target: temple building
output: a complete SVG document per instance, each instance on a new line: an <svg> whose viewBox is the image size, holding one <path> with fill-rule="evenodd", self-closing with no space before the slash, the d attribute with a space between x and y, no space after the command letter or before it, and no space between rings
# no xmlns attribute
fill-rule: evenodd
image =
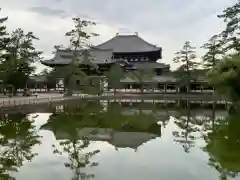
<svg viewBox="0 0 240 180"><path fill-rule="evenodd" d="M156 92L185 92L187 87L177 87L177 79L170 70L170 65L164 63L160 63L162 56L162 48L155 45L151 44L140 37L137 33L129 35L124 35L117 33L115 37L99 45L92 47L87 50L85 49L77 51L79 57L77 63L79 63L79 66L85 69L86 74L90 75L99 76L103 75L105 71L108 71L113 64L119 63L125 72L134 71L140 69L150 69L155 72L155 76L150 79L146 80L146 84L153 84L151 91ZM56 68L69 65L72 61L73 55L73 51L66 49L58 49L53 59L42 61L42 64L54 68ZM133 78L127 77L121 80L123 87L118 91L134 92L139 91L139 83ZM212 91L212 88L207 85L207 80L199 76L198 81L192 82L191 91L195 92ZM57 88L63 88L64 84L62 79L60 77L57 84ZM97 67L98 71L90 70L92 65ZM79 84L79 81L75 83Z"/></svg>

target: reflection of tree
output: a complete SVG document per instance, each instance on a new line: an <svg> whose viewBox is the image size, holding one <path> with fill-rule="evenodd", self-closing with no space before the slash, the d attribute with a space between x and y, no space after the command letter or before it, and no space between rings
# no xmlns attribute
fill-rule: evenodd
<svg viewBox="0 0 240 180"><path fill-rule="evenodd" d="M87 125L86 123L90 121L92 118L96 118L102 107L98 104L93 102L87 102L82 101L81 104L78 104L74 107L64 108L65 112L61 113L53 114L50 119L48 124L45 126L49 126L55 135L60 133L67 135L65 140L60 140L59 145L53 145L54 149L54 153L61 154L65 153L68 154L68 162L64 163L65 167L69 168L74 173L72 180L89 179L94 177L94 173L85 173L86 169L90 167L96 166L99 164L90 160L95 155L101 151L97 150L86 152L86 150L90 144L90 140L86 137L80 137L78 133L79 127L83 127Z"/></svg>
<svg viewBox="0 0 240 180"><path fill-rule="evenodd" d="M58 145L54 145L54 152L59 154L68 153L69 162L64 164L74 172L74 179L88 179L95 176L91 173L87 173L90 167L98 165L99 164L91 161L92 157L100 151L98 150L88 152L87 149L91 141L106 141L116 147L129 147L131 148L139 145L151 139L159 136L160 132L160 128L156 120L153 115L142 113L124 114L122 111L122 106L117 103L108 104L107 110L104 110L100 103L92 102L83 102L73 108L65 108L63 113L56 113L51 116L47 124L43 125L41 128L52 130L56 138L61 140ZM142 135L138 139L127 136L132 134Z"/></svg>
<svg viewBox="0 0 240 180"><path fill-rule="evenodd" d="M36 131L32 121L27 119L25 115L19 114L8 116L6 115L1 119L0 124L0 166L1 164L0 171L0 179L14 179L8 173L12 171L17 171L17 167L18 168L22 166L24 161L31 161L33 157L38 154L32 152L32 147L35 145L40 143L39 138Z"/></svg>
<svg viewBox="0 0 240 180"><path fill-rule="evenodd" d="M206 138L205 136L205 140L207 144L205 148L204 148L206 152L208 152L210 157L209 160L209 165L214 167L220 174L220 179L223 180L234 177L240 172L240 133L239 129L240 125L240 120L239 122L240 115L233 115L223 120L219 120L215 121L212 131L208 132Z"/></svg>
<svg viewBox="0 0 240 180"><path fill-rule="evenodd" d="M183 146L185 152L188 153L190 152L190 148L194 147L194 144L197 137L196 136L196 132L199 132L200 130L201 129L197 126L202 124L202 121L201 121L196 118L191 116L190 113L190 109L188 109L187 112L186 116L184 116L176 117L174 123L178 126L179 130L180 131L175 131L173 132L173 136L177 139L173 140L179 143Z"/></svg>
<svg viewBox="0 0 240 180"><path fill-rule="evenodd" d="M52 146L55 148L54 153L60 154L64 153L68 153L69 162L64 163L65 167L69 168L74 174L72 180L78 180L94 178L94 174L90 173L84 172L85 169L89 167L93 167L98 165L98 163L94 162L91 161L91 158L95 155L100 152L99 150L95 150L90 152L84 152L85 149L90 145L90 141L86 138L83 138L83 140L78 140L76 135L75 137L71 136L73 138L66 140L64 140L60 142L61 150L59 149L54 145Z"/></svg>
<svg viewBox="0 0 240 180"><path fill-rule="evenodd" d="M160 125L164 128L166 128L166 127L168 124L170 120L170 118L168 110L163 111L159 111L159 110L156 105L155 103L154 106L152 109L152 113L154 117L158 123Z"/></svg>

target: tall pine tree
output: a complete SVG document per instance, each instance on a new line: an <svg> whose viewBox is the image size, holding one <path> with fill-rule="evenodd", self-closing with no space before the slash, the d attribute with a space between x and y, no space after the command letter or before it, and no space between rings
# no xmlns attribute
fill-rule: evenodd
<svg viewBox="0 0 240 180"><path fill-rule="evenodd" d="M219 63L222 58L223 58L224 52L222 45L223 43L220 36L218 35L214 35L209 41L202 46L206 51L207 49L207 51L203 57L204 68L205 68L212 71ZM213 84L214 96L214 101L213 108L215 108L216 104L216 89L214 85Z"/></svg>
<svg viewBox="0 0 240 180"><path fill-rule="evenodd" d="M21 29L17 29L11 33L9 40L6 47L6 52L5 57L2 63L3 69L5 75L4 80L5 84L8 84L13 86L15 91L13 92L15 93L17 89L26 87L26 85L29 75L33 73L35 69L35 67L31 64L41 59L40 58L41 52L37 51L34 46L33 42L39 39L31 32L26 33Z"/></svg>
<svg viewBox="0 0 240 180"><path fill-rule="evenodd" d="M208 42L204 44L201 48L206 49L204 50L208 50L207 51L203 57L202 56L203 62L205 64L203 64L206 69L211 69L215 67L217 65L224 54L222 46L222 40L221 40L219 35L215 35L211 38L210 38Z"/></svg>
<svg viewBox="0 0 240 180"><path fill-rule="evenodd" d="M225 9L221 15L218 15L218 17L224 19L224 21L226 24L226 28L221 34L223 38L224 42L224 44L223 44L225 52L236 53L239 55L240 55L240 36L239 38L240 32L240 17L239 19L240 13L240 0L238 0L238 2L232 6Z"/></svg>
<svg viewBox="0 0 240 180"><path fill-rule="evenodd" d="M66 67L67 77L66 82L68 90L68 94L71 95L75 84L76 79L80 79L85 76L85 74L79 67L79 60L83 60L83 63L87 65L88 67L93 65L89 62L89 60L90 54L87 49L91 46L89 42L89 40L93 37L97 36L99 35L95 33L91 33L87 32L87 28L88 28L97 24L93 21L89 21L83 20L79 18L73 18L74 25L73 29L72 29L65 34L66 36L70 38L70 48L73 52L72 60L70 66ZM82 57L83 57L83 59L79 59ZM83 51L81 50L86 49Z"/></svg>
<svg viewBox="0 0 240 180"><path fill-rule="evenodd" d="M3 24L6 22L8 18L6 17L0 17L0 60L2 60L2 55L4 54L4 50L6 50L7 36L8 35L6 30L6 26ZM1 7L0 10L1 12Z"/></svg>
<svg viewBox="0 0 240 180"><path fill-rule="evenodd" d="M175 53L176 55L176 57L172 60L176 63L180 63L181 65L179 69L177 71L177 75L179 79L179 84L182 86L186 86L187 88L187 92L190 92L190 83L193 78L193 70L194 70L198 67L199 63L196 62L196 54L195 47L193 47L189 41L186 41L183 47L179 52Z"/></svg>
<svg viewBox="0 0 240 180"><path fill-rule="evenodd" d="M6 45L8 40L7 36L8 36L6 29L6 26L4 24L7 20L9 18L5 17L0 17L0 80L3 80L4 78L5 73L4 72L4 68L2 64L3 58L4 60L4 55L6 51ZM1 7L0 10L1 12Z"/></svg>

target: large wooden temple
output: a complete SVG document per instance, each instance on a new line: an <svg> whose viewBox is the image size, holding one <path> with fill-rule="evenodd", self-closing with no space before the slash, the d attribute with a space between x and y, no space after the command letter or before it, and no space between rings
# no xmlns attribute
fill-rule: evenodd
<svg viewBox="0 0 240 180"><path fill-rule="evenodd" d="M98 67L98 71L97 75L101 76L104 72L109 70L110 67L116 63L119 63L125 72L134 71L140 68L149 69L154 70L155 76L151 78L152 79L145 83L153 83L155 84L151 90L155 92L182 92L186 91L186 88L177 86L177 79L170 70L170 65L158 62L162 60L162 48L152 44L142 39L138 34L124 35L118 33L115 37L99 45L93 47L87 50L78 50L79 57L77 63L82 67L88 69L90 63ZM69 65L71 63L73 56L73 51L66 49L58 49L53 59L42 61L42 64L54 68L56 68ZM192 82L190 91L195 92L212 91L212 89L207 83L207 79L201 76L197 81ZM121 81L124 84L122 89L119 89L119 91L133 92L139 91L138 82L130 77L127 77ZM63 82L60 78L57 84L57 88L63 88ZM96 75L96 73L92 72L88 75Z"/></svg>

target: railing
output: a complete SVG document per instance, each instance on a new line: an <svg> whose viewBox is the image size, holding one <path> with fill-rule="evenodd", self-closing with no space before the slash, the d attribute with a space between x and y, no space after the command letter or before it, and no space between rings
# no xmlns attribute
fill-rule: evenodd
<svg viewBox="0 0 240 180"><path fill-rule="evenodd" d="M38 98L39 97L28 99L23 99L25 98L17 99L13 99L9 98L9 99L0 100L0 107L17 106L26 105L37 104L48 103L60 101L69 99L71 98L67 98L67 99L62 96L58 96L60 97L56 97Z"/></svg>
<svg viewBox="0 0 240 180"><path fill-rule="evenodd" d="M96 97L96 95L82 94L75 94L75 95L67 97L62 96L52 97L45 97L41 98L39 97L27 98L25 97L12 99L12 98L5 99L1 100L0 98L0 107L18 106L27 105L33 105L47 103L57 102L59 101L75 99L83 98L87 98Z"/></svg>
<svg viewBox="0 0 240 180"><path fill-rule="evenodd" d="M161 89L143 89L143 92L148 93L179 93L177 89L165 89L167 90ZM139 93L142 91L139 89L127 89L121 88L123 89L116 89L116 92L133 93ZM215 91L211 90L192 90L189 92L194 93L212 93ZM109 92L114 92L114 89L109 89Z"/></svg>
<svg viewBox="0 0 240 180"><path fill-rule="evenodd" d="M159 103L165 103L169 104L172 103L177 104L179 100L163 99L159 100L143 99L112 99L108 100L100 100L101 103L117 102L122 103L130 102L131 103L154 103L152 104ZM220 105L220 104L224 105L228 106L227 105L231 104L231 102L224 100L213 102L215 101L210 101L194 100L188 100L189 103L194 104L194 103L199 104L213 104L215 103Z"/></svg>

